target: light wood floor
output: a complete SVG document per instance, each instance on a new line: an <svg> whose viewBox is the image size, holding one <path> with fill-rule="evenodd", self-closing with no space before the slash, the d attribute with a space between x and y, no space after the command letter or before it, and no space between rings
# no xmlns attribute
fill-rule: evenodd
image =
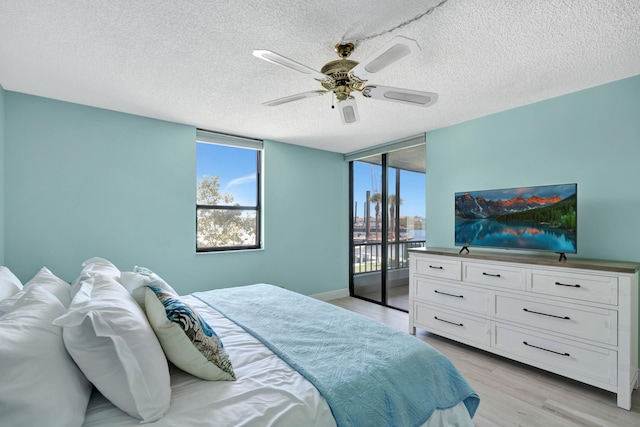
<svg viewBox="0 0 640 427"><path fill-rule="evenodd" d="M449 357L481 398L480 406L474 418L474 423L476 427L517 426L569 427L574 426L629 426L640 427L640 391L634 391L632 398L632 410L628 411L617 407L615 394L491 354L420 330L417 336ZM328 302L372 318L397 329L408 333L408 314L355 298L345 297Z"/></svg>

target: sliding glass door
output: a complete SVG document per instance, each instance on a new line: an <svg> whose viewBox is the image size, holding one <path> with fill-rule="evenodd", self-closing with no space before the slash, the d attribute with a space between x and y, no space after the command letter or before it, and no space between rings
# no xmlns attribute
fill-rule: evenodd
<svg viewBox="0 0 640 427"><path fill-rule="evenodd" d="M351 295L403 310L408 310L408 248L424 245L425 174L424 167L425 148L423 144L417 146L366 157L351 162L351 280L350 289Z"/></svg>
<svg viewBox="0 0 640 427"><path fill-rule="evenodd" d="M383 216L384 206L382 196L382 155L367 158L368 161L357 161L351 163L351 180L353 216L351 238L352 276L351 293L379 303L383 302L381 283L383 282L383 256L381 243L383 236Z"/></svg>

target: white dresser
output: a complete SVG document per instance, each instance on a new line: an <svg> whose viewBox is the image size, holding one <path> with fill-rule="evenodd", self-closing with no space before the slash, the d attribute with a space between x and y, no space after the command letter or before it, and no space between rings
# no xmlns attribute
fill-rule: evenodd
<svg viewBox="0 0 640 427"><path fill-rule="evenodd" d="M410 249L409 333L414 334L418 328L515 360L617 393L617 405L630 410L632 390L638 387L638 274L640 264L635 263L576 259L559 262L557 257L549 256L503 255L475 250L468 254L458 254L456 249Z"/></svg>

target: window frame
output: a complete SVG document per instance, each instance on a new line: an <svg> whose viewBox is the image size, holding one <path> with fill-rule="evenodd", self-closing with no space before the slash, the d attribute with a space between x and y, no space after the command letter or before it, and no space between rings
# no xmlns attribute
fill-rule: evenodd
<svg viewBox="0 0 640 427"><path fill-rule="evenodd" d="M255 151L256 157L256 205L218 205L199 204L196 196L196 207L195 211L196 223L196 240L195 238L196 253L211 253L248 250L263 250L262 227L263 216L262 211L262 195L263 141L236 136L197 129L196 136L196 144L200 143L221 145L238 149L249 149ZM198 247L198 212L203 210L216 211L255 211L255 219L256 244L231 246ZM196 176L196 183L199 177Z"/></svg>

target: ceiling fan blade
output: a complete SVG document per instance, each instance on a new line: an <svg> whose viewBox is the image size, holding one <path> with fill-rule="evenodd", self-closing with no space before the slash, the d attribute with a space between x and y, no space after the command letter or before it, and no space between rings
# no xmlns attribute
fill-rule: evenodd
<svg viewBox="0 0 640 427"><path fill-rule="evenodd" d="M367 86L361 91L364 97L389 101L418 106L427 107L435 103L439 96L435 93L399 88L375 85L377 86Z"/></svg>
<svg viewBox="0 0 640 427"><path fill-rule="evenodd" d="M317 80L323 80L328 78L328 76L317 71L311 68L294 61L274 52L267 50L254 50L252 55L264 60L308 75Z"/></svg>
<svg viewBox="0 0 640 427"><path fill-rule="evenodd" d="M397 64L420 51L420 49L416 41L402 36L396 36L388 43L366 59L353 68L353 74L363 80L369 80L370 77L392 65Z"/></svg>
<svg viewBox="0 0 640 427"><path fill-rule="evenodd" d="M344 124L349 124L354 123L359 121L359 116L356 102L354 98L350 98L343 101L338 101L338 106L342 120Z"/></svg>
<svg viewBox="0 0 640 427"><path fill-rule="evenodd" d="M327 91L318 90L316 91L311 91L307 92L276 99L269 101L263 103L263 105L270 106L277 106L286 103L295 101L306 98L323 95Z"/></svg>

